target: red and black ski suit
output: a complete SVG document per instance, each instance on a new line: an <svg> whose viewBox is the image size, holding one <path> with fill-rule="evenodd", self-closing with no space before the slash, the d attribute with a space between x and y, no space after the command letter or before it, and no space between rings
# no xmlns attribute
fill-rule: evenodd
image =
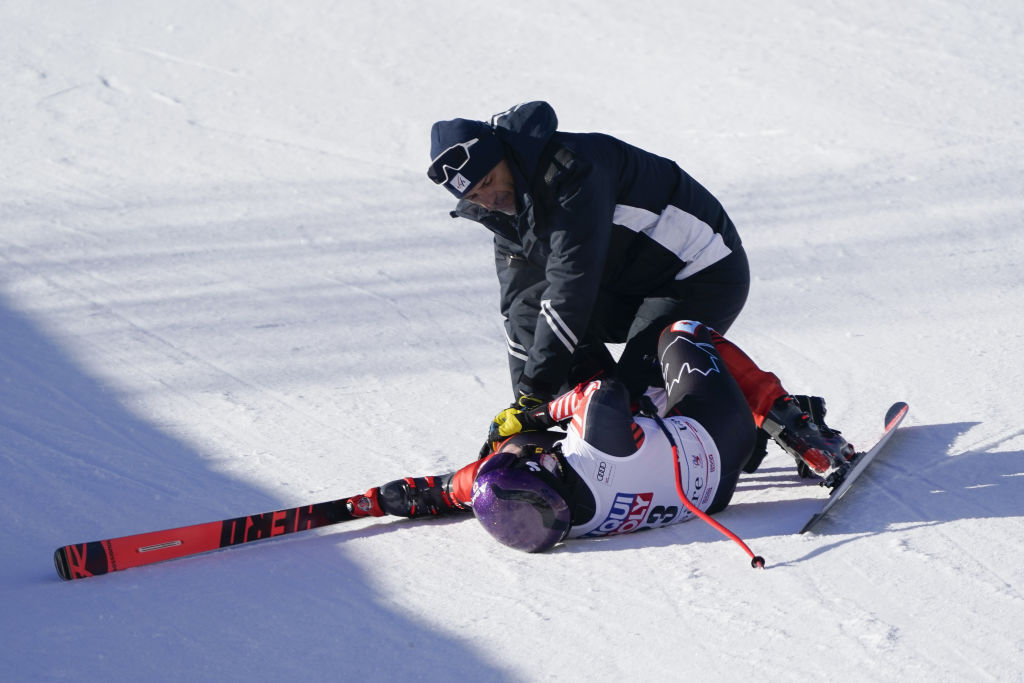
<svg viewBox="0 0 1024 683"><path fill-rule="evenodd" d="M701 443L701 453L709 454L716 467L714 493L699 501L699 508L712 514L724 508L732 497L739 475L754 450L756 431L775 401L787 393L776 376L761 369L740 349L704 324L681 320L666 328L659 339L658 352L668 398L664 419L634 414L625 388L616 380L600 380L582 384L547 404L547 411L553 422L566 424L566 432L535 432L518 434L501 447L505 449L532 443L550 447L561 439L574 491L573 526L580 530L600 516L603 491L593 484L594 473L579 464L589 449L598 452L608 462L627 466L634 481L639 478L650 491L661 490L674 479L671 432L686 422L708 443ZM449 475L398 480L351 499L353 513L377 516L391 514L411 517L470 509L475 476L486 458L474 462ZM655 452L644 460L651 465L648 472L625 459L642 451Z"/></svg>

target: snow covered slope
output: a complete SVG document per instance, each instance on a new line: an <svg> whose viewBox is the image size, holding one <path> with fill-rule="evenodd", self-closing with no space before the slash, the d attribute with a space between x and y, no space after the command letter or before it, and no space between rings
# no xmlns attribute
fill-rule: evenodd
<svg viewBox="0 0 1024 683"><path fill-rule="evenodd" d="M7 0L0 10L0 451L0 680L74 680L583 680L759 677L763 680L1021 680L1024 676L1024 546L1024 277L1024 118L1024 7L1015 2L930 1L801 3L572 2L197 2ZM455 116L482 118L530 98L551 101L565 130L603 130L675 159L720 197L741 230L755 273L751 300L730 335L792 389L827 396L831 421L856 443L873 440L893 399L911 403L907 425L844 504L844 516L805 536L794 535L825 493L797 478L789 458L775 449L720 518L769 561L756 573L735 546L698 522L605 541L571 543L536 557L493 543L472 520L367 521L80 582L60 583L49 560L59 545L333 499L403 476L447 472L474 458L490 416L510 398L486 231L446 216L450 197L424 179L430 123Z"/></svg>

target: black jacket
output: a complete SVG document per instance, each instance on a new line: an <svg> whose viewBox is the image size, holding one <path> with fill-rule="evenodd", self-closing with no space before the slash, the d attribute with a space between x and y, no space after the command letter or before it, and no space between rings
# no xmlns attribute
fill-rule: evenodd
<svg viewBox="0 0 1024 683"><path fill-rule="evenodd" d="M516 390L548 397L563 385L576 347L584 337L595 308L607 300L655 296L665 288L722 259L740 246L740 238L722 206L710 193L673 162L603 134L558 132L555 112L547 102L529 102L492 117L491 124L504 147L516 181L518 213L515 217L488 211L463 199L452 214L482 223L494 233L495 257L513 381Z"/></svg>

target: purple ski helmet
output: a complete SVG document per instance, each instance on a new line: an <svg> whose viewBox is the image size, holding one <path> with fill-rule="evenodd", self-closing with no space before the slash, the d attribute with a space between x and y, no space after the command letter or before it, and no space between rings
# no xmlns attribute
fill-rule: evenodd
<svg viewBox="0 0 1024 683"><path fill-rule="evenodd" d="M562 487L560 472L563 465L554 454L527 447L522 454L499 451L480 467L473 485L472 506L474 514L488 533L501 543L526 552L541 552L552 547L568 534L571 518L570 506L559 491Z"/></svg>

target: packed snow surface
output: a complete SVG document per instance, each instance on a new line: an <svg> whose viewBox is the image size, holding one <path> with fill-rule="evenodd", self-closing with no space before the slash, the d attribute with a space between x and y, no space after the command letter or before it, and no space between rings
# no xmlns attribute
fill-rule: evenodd
<svg viewBox="0 0 1024 683"><path fill-rule="evenodd" d="M1007 1L716 2L355 2L6 0L0 11L0 515L0 679L7 681L593 680L1021 680L1024 675L1024 316L1024 4ZM755 572L740 549L700 521L528 555L498 545L471 519L362 521L81 581L59 582L50 560L57 546L331 500L404 476L448 472L474 459L491 416L511 399L489 236L480 226L447 217L452 198L425 179L430 123L453 117L480 118L534 98L551 102L564 130L606 132L676 160L721 199L739 227L752 262L752 297L729 335L794 391L826 396L830 421L857 445L874 441L889 403L903 399L912 406L906 425L833 517L812 534L795 533L827 493L797 476L790 458L773 446L762 470L742 478L732 506L718 517L768 560Z"/></svg>

